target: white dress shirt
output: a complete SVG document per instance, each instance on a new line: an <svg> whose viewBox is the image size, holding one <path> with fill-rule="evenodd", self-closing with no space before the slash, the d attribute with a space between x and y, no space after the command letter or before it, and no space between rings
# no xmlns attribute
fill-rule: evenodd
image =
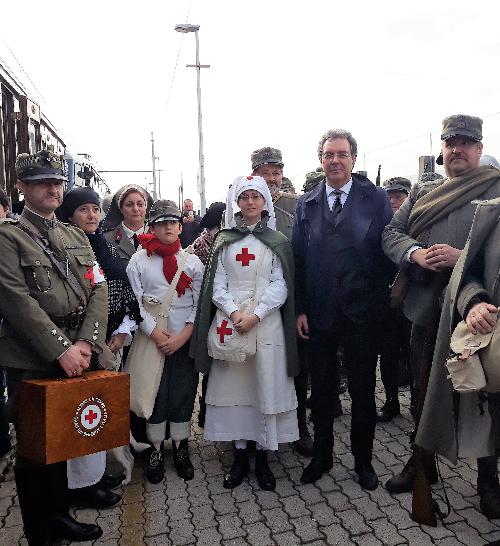
<svg viewBox="0 0 500 546"><path fill-rule="evenodd" d="M352 178L338 190L342 192L340 196L342 207L344 206L347 199L352 186ZM331 187L327 182L325 185L328 204L331 211L335 201L336 196L334 192L335 188Z"/></svg>

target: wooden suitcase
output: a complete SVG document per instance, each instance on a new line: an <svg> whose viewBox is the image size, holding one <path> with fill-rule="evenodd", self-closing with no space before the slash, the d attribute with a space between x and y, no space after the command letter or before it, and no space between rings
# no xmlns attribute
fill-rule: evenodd
<svg viewBox="0 0 500 546"><path fill-rule="evenodd" d="M18 455L43 464L50 464L128 444L130 440L130 387L129 374L109 371L90 371L80 377L52 380L26 380L21 383L19 402L19 420L17 434L18 445L17 449Z"/></svg>

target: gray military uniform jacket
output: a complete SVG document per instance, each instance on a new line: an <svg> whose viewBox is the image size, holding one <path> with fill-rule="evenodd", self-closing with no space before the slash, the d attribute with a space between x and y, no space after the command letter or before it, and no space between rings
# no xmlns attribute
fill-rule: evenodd
<svg viewBox="0 0 500 546"><path fill-rule="evenodd" d="M125 262L125 265L128 265L131 257L135 254L136 250L133 244L128 236L124 230L122 222L115 228L105 232L104 236L107 242L111 244L117 249L119 257Z"/></svg>
<svg viewBox="0 0 500 546"><path fill-rule="evenodd" d="M439 453L455 464L458 456L458 445L456 428L457 424L451 382L447 378L445 363L449 353L451 335L456 325L462 318L472 299L485 293L490 302L497 306L500 305L500 286L499 282L500 258L500 197L493 200L482 202L477 209L470 232L470 237L454 269L448 285L442 310L428 388L416 440L417 444L430 451ZM482 278L474 278L469 275L471 265L480 253L482 261ZM498 444L498 432L495 444Z"/></svg>
<svg viewBox="0 0 500 546"><path fill-rule="evenodd" d="M467 239L474 215L476 204L469 203L453 211L446 217L434 223L423 235L420 242L407 235L408 219L413 207L418 199L445 181L440 180L414 185L408 197L383 231L382 238L382 249L389 259L401 267L410 266L405 257L412 246L420 246L429 247L437 243L448 244L459 249L463 249ZM432 288L430 283L426 285L412 282L404 302L404 313L410 321L419 325L425 326L429 311L432 307ZM492 199L500 196L500 184L495 184L483 193L480 198L485 200Z"/></svg>
<svg viewBox="0 0 500 546"><path fill-rule="evenodd" d="M276 218L276 222L277 224L276 229L283 234L290 240L291 240L294 216L298 201L298 197L294 194L283 192L279 192L277 197L273 198L273 202Z"/></svg>
<svg viewBox="0 0 500 546"><path fill-rule="evenodd" d="M6 367L53 372L58 366L56 359L64 353L73 342L80 339L93 343L97 350L104 344L107 324L107 285L105 281L95 283L92 274L95 263L95 257L87 238L81 230L64 224L55 219L51 221L46 220L25 208L19 221L6 221L0 225L0 313L3 317L0 333L0 346L1 364ZM27 220L44 240L48 242L48 230L52 230L59 243L60 249L67 257L67 264L81 287L85 297L84 308L74 292L39 245L15 224ZM84 311L77 324L56 326L56 322L62 325L67 315L75 311Z"/></svg>

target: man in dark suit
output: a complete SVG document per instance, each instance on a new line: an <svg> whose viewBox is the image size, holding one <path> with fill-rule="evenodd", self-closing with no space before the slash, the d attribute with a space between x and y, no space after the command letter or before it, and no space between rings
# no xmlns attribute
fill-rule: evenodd
<svg viewBox="0 0 500 546"><path fill-rule="evenodd" d="M381 232L393 216L386 192L361 175L352 174L357 152L357 143L348 131L338 129L329 131L320 139L318 154L326 177L311 191L300 198L295 216L292 239L296 264L296 295L297 331L300 338L309 340L311 355L312 413L315 432L313 458L302 474L301 480L305 483L313 483L333 466L333 441L334 399L338 374L335 369L337 346L342 343L347 368L349 391L352 400L351 447L361 488L372 490L378 486L378 479L371 464L376 417L375 396L377 350L374 342L378 311L385 304L387 287L390 277L390 266L380 248Z"/></svg>

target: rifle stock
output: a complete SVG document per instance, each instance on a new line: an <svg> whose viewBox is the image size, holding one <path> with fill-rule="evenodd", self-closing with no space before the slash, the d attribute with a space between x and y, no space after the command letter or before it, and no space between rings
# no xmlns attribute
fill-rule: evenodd
<svg viewBox="0 0 500 546"><path fill-rule="evenodd" d="M425 400L433 358L434 347L439 325L440 314L439 301L440 296L449 279L450 272L440 272L433 277L432 294L433 307L425 332L425 342L421 350L419 361L418 394L415 424L415 430L417 432ZM433 500L431 487L424 468L422 448L414 445L413 450L414 463L416 471L413 484L412 505L412 518L416 523L437 527L436 504Z"/></svg>

